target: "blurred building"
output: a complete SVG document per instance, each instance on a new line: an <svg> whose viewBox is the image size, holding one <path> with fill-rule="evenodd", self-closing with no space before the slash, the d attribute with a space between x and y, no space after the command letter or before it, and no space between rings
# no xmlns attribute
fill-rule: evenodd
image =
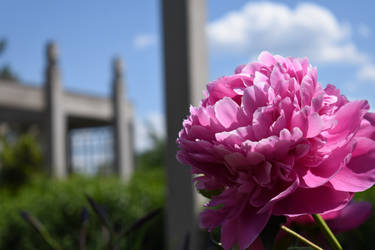
<svg viewBox="0 0 375 250"><path fill-rule="evenodd" d="M30 126L37 127L42 134L44 155L48 172L53 176L61 178L66 176L74 171L83 172L114 172L120 175L122 179L127 179L131 175L133 168L133 109L126 97L123 76L122 64L120 59L114 59L113 66L112 97L108 98L93 96L80 93L74 93L64 90L60 78L60 71L58 63L58 52L55 43L48 43L46 51L46 58L45 81L41 87L37 87L18 83L10 80L0 80L0 116L1 130L5 132L8 124L13 123L28 127Z"/></svg>

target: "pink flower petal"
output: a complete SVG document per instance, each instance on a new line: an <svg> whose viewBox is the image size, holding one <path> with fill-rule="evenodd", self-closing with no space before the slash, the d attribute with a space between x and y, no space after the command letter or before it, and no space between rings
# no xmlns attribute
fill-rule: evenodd
<svg viewBox="0 0 375 250"><path fill-rule="evenodd" d="M276 203L273 210L273 215L291 215L312 214L321 213L338 210L344 207L352 198L352 194L348 192L344 192L338 191L328 186L322 186L315 188L300 188L296 189L293 193Z"/></svg>
<svg viewBox="0 0 375 250"><path fill-rule="evenodd" d="M360 192L365 190L369 188L374 185L375 179L375 141L363 137L359 137L361 138L356 138L357 142L356 146L354 150L352 158L347 166L342 169L330 182L335 189L341 191Z"/></svg>
<svg viewBox="0 0 375 250"><path fill-rule="evenodd" d="M316 136L320 134L324 127L323 122L321 118L317 112L310 114L308 118L308 128L306 137L309 138L315 137Z"/></svg>
<svg viewBox="0 0 375 250"><path fill-rule="evenodd" d="M371 125L375 125L375 113L369 112L365 114L364 118L369 121Z"/></svg>
<svg viewBox="0 0 375 250"><path fill-rule="evenodd" d="M356 202L352 200L348 205L343 208L339 210L327 213L321 214L323 218L327 223L331 230L335 233L339 233L351 230L356 228L359 226L369 218L371 214L372 207L371 203L367 202ZM310 214L306 215L287 217L287 225L291 225L293 223L298 223L302 225L312 224L315 223L314 220Z"/></svg>
<svg viewBox="0 0 375 250"><path fill-rule="evenodd" d="M339 111L335 114L335 119L337 120L337 124L334 128L329 131L330 134L336 134L343 133L347 131L353 131L357 128L359 127L362 118L366 113L368 109L368 105L367 101L366 101L360 100L362 101L356 101L350 102L341 107Z"/></svg>
<svg viewBox="0 0 375 250"><path fill-rule="evenodd" d="M323 185L326 183L336 175L344 168L351 158L351 154L354 148L355 144L356 143L352 142L341 148L338 148L331 153L328 158L323 161L318 167L310 168L304 176L302 176L303 183L308 187L313 188Z"/></svg>
<svg viewBox="0 0 375 250"><path fill-rule="evenodd" d="M289 85L289 79L288 75L284 74L282 71L280 64L276 64L273 69L270 76L270 83L274 92L282 96L284 96L288 93L287 92Z"/></svg>
<svg viewBox="0 0 375 250"><path fill-rule="evenodd" d="M262 107L266 105L267 99L264 92L256 86L252 85L254 86L247 87L244 91L242 102L245 113L252 118L254 110L258 108L258 107Z"/></svg>
<svg viewBox="0 0 375 250"><path fill-rule="evenodd" d="M207 141L212 139L212 132L208 129L202 126L197 125L193 125L189 131L188 137L189 135L190 139L196 140L194 139L202 139Z"/></svg>
<svg viewBox="0 0 375 250"><path fill-rule="evenodd" d="M276 61L272 54L267 51L262 51L258 57L259 62L260 62L266 65L266 66L270 66L275 64L276 62Z"/></svg>
<svg viewBox="0 0 375 250"><path fill-rule="evenodd" d="M264 155L257 152L253 152L249 151L246 156L247 162L253 166L255 166L265 161L265 159Z"/></svg>
<svg viewBox="0 0 375 250"><path fill-rule="evenodd" d="M239 66L235 69L234 73L237 74L241 73L241 72L246 65L247 64L243 64Z"/></svg>
<svg viewBox="0 0 375 250"><path fill-rule="evenodd" d="M238 104L231 99L232 98L225 97L224 98L217 102L216 101L215 108L215 112L217 120L222 124L224 128L228 129L229 128L234 124L238 122L238 116L239 108Z"/></svg>
<svg viewBox="0 0 375 250"><path fill-rule="evenodd" d="M308 126L308 117L309 109L306 105L306 107L298 111L294 111L290 122L290 128L292 129L297 127L298 128L303 132L303 135L306 135L307 130Z"/></svg>
<svg viewBox="0 0 375 250"><path fill-rule="evenodd" d="M238 228L239 220L237 217L236 219L228 220L224 221L221 228L221 240L222 246L224 250L230 250L238 241L238 234L241 232L238 232Z"/></svg>
<svg viewBox="0 0 375 250"><path fill-rule="evenodd" d="M266 107L262 107L257 109L254 113L253 120L253 126L252 126L255 138L258 140L260 140L269 136L271 134L270 133L269 129L273 122L273 117L274 109Z"/></svg>
<svg viewBox="0 0 375 250"><path fill-rule="evenodd" d="M228 165L235 169L247 169L251 166L250 165L246 158L243 154L237 152L233 152L235 153L228 154L224 156L225 161L229 164Z"/></svg>
<svg viewBox="0 0 375 250"><path fill-rule="evenodd" d="M311 101L315 91L315 85L312 79L309 75L305 75L302 81L300 89L301 101L301 105L302 107L311 105Z"/></svg>
<svg viewBox="0 0 375 250"><path fill-rule="evenodd" d="M260 233L266 225L271 215L271 210L265 212L260 214L255 213L249 209L245 209L241 215L241 219L239 220L238 241L239 250L244 250L248 248L257 238Z"/></svg>
<svg viewBox="0 0 375 250"><path fill-rule="evenodd" d="M232 131L228 132L224 131L224 132L214 134L217 141L224 143L228 145L230 145L241 144L241 143L243 140L244 139L240 137L236 131Z"/></svg>
<svg viewBox="0 0 375 250"><path fill-rule="evenodd" d="M204 228L208 228L209 230L210 231L222 224L225 217L223 216L225 215L222 210L206 209L200 215L200 226Z"/></svg>
<svg viewBox="0 0 375 250"><path fill-rule="evenodd" d="M281 130L285 128L287 123L286 118L284 112L285 111L281 111L280 115L275 122L271 125L270 130L272 134L277 135L279 134Z"/></svg>
<svg viewBox="0 0 375 250"><path fill-rule="evenodd" d="M270 200L264 207L259 210L259 212L263 212L269 209L278 201L283 199L292 193L298 188L299 181L294 172L294 181L288 186L283 190L271 199Z"/></svg>
<svg viewBox="0 0 375 250"><path fill-rule="evenodd" d="M367 202L351 202L341 210L334 212L334 216L328 214L323 216L331 230L337 233L348 231L354 229L358 227L367 220L370 216L372 211L372 207L371 203Z"/></svg>

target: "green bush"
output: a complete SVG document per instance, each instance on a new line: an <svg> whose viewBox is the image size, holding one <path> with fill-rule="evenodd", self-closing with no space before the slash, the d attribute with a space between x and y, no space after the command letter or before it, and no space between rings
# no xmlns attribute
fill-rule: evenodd
<svg viewBox="0 0 375 250"><path fill-rule="evenodd" d="M7 188L11 190L16 190L29 181L34 174L41 172L43 164L42 150L40 145L37 141L36 137L31 134L24 134L17 137L14 141L10 140L5 137L1 139L0 166L0 188Z"/></svg>
<svg viewBox="0 0 375 250"><path fill-rule="evenodd" d="M124 230L139 218L156 208L163 207L164 203L164 175L162 169L154 169L147 171L137 171L127 185L113 177L91 178L79 176L74 176L66 180L51 180L43 178L35 178L28 184L14 194L4 190L0 192L0 249L17 249L21 250L42 249L50 249L42 239L20 216L20 211L25 210L39 219L55 240L59 242L63 249L79 249L79 243L81 223L81 212L83 207L90 207L85 197L85 192L89 195L100 205L104 208L112 223L122 226ZM144 228L131 235L127 242L121 241L121 249L163 249L162 217L159 216L146 224ZM87 238L87 249L103 249L102 233L100 223L94 212L89 208L90 215ZM144 242L143 246L139 242Z"/></svg>

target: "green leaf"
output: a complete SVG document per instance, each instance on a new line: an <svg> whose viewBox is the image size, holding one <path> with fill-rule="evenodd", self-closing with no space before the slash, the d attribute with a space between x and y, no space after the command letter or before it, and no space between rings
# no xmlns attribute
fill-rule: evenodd
<svg viewBox="0 0 375 250"><path fill-rule="evenodd" d="M161 207L152 211L143 217L139 219L129 227L130 228L126 231L125 232L123 236L125 237L129 235L131 233L137 230L141 227L146 223L151 220L156 216L160 214L162 211Z"/></svg>
<svg viewBox="0 0 375 250"><path fill-rule="evenodd" d="M223 189L213 190L207 190L201 189L197 189L200 194L209 199L210 199L214 196L220 195L222 193Z"/></svg>
<svg viewBox="0 0 375 250"><path fill-rule="evenodd" d="M102 207L97 204L94 200L94 199L89 196L88 194L85 195L91 207L94 211L100 220L103 226L106 227L109 232L112 233L113 229L108 216Z"/></svg>
<svg viewBox="0 0 375 250"><path fill-rule="evenodd" d="M61 248L58 243L54 240L44 226L38 219L27 212L25 211L21 211L20 214L23 219L36 231L51 248L56 250L60 250Z"/></svg>

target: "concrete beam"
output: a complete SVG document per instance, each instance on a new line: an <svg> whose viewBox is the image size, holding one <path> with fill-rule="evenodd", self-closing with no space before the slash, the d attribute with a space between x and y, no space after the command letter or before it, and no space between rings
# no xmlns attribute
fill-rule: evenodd
<svg viewBox="0 0 375 250"><path fill-rule="evenodd" d="M199 231L198 223L199 203L199 198L192 185L192 180L189 167L183 166L177 162L176 157L177 148L176 139L178 135L178 131L182 128L182 120L187 116L190 104L198 105L201 98L205 83L207 82L207 67L205 35L205 0L162 0L163 22L164 56L167 126L167 153L166 157L167 171L167 210L166 233L167 248L171 250L180 249L187 234L190 234L190 250L197 250L204 249L204 240L203 236Z"/></svg>
<svg viewBox="0 0 375 250"><path fill-rule="evenodd" d="M44 114L38 111L27 110L14 108L1 107L0 105L0 122L11 122L28 124L32 124L36 123L44 125L45 124L42 124L45 119L45 118Z"/></svg>
<svg viewBox="0 0 375 250"><path fill-rule="evenodd" d="M79 117L91 119L96 120L111 121L113 116L112 104L112 100L108 98L93 96L86 95L68 92L64 92L64 99L63 103L64 107L64 111L67 116Z"/></svg>
<svg viewBox="0 0 375 250"><path fill-rule="evenodd" d="M0 80L0 107L5 107L24 110L37 111L41 112L44 108L45 104L42 91L40 87L29 86L21 84L8 81Z"/></svg>
<svg viewBox="0 0 375 250"><path fill-rule="evenodd" d="M8 110L16 112L22 112L23 114L20 121L35 120L35 114L37 114L38 119L43 116L44 118L47 107L47 90L41 87L32 86L6 81L0 79L0 110ZM113 115L112 104L112 100L106 97L93 96L59 90L61 97L60 96L63 111L66 116L79 118L87 120L88 122L93 121L92 125L88 124L89 127L96 126L97 123L108 125L112 120ZM129 103L125 103L127 109L131 108ZM1 112L0 117L6 117ZM11 115L8 119L14 120ZM54 89L56 87L52 87L50 90Z"/></svg>

